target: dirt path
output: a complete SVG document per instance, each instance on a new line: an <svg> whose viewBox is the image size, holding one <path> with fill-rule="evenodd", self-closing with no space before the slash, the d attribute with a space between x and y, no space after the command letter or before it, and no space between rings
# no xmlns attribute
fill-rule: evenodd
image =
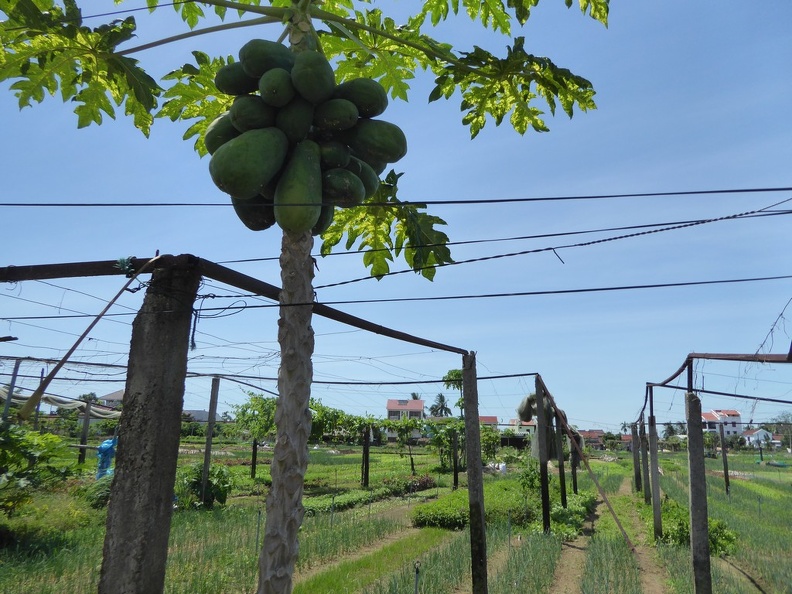
<svg viewBox="0 0 792 594"><path fill-rule="evenodd" d="M554 594L577 594L581 592L580 584L585 566L586 552L589 543L594 533L596 522L599 518L599 510L602 503L598 501L597 506L585 521L582 533L578 538L571 542L563 542L561 555L557 564L551 591Z"/></svg>
<svg viewBox="0 0 792 594"><path fill-rule="evenodd" d="M551 592L555 594L581 594L581 582L585 567L586 553L590 541L596 530L597 521L602 513L610 513L603 501L598 501L596 510L586 521L582 534L576 540L562 544L562 553L558 563ZM640 569L641 589L644 594L665 594L669 592L666 585L667 576L664 569L659 565L655 549L647 542L646 530L636 511L632 509L627 517L620 517L619 521L624 525L627 533L636 535L634 543L636 560ZM617 495L632 497L630 480L626 478Z"/></svg>
<svg viewBox="0 0 792 594"><path fill-rule="evenodd" d="M628 517L619 518L623 524L627 524L630 528L624 528L630 533L636 535L633 544L635 548L635 556L640 569L641 589L644 594L666 594L669 590L666 584L668 576L665 570L659 563L657 551L649 541L649 535L635 508L630 505ZM627 478L621 484L618 496L632 497L631 479Z"/></svg>

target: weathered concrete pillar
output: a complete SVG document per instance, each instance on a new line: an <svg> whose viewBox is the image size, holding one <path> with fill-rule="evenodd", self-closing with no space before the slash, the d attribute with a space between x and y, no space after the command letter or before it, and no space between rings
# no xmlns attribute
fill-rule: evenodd
<svg viewBox="0 0 792 594"><path fill-rule="evenodd" d="M180 256L174 265L154 270L141 308L133 323L127 378L118 432L119 442L108 514L98 594L155 594L163 591L170 525L171 521L190 328L194 303L200 278L191 256Z"/></svg>

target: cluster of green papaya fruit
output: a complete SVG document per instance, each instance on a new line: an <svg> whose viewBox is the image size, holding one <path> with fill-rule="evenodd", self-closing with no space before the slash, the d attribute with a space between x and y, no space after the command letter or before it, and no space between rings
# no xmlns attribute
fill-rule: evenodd
<svg viewBox="0 0 792 594"><path fill-rule="evenodd" d="M356 206L375 193L380 185L379 176L388 164L404 157L407 148L405 135L398 126L378 118L388 106L387 92L377 81L365 78L352 79L337 85L332 66L322 53L310 50L294 53L281 43L254 38L239 50L239 61L229 63L219 69L215 78L216 90L235 97L229 110L214 120L205 131L204 144L211 155L209 170L214 183L231 197L235 211L244 224L252 230L263 230L277 223L283 230L293 233L311 232L318 236L331 225L335 208Z"/></svg>

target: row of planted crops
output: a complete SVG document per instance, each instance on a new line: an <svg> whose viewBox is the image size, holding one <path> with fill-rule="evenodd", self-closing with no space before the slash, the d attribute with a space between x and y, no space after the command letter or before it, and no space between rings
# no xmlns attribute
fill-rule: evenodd
<svg viewBox="0 0 792 594"><path fill-rule="evenodd" d="M409 463L397 452L372 453L372 489L360 489L360 452L313 452L306 483L306 516L300 534L300 554L295 575L295 593L349 592L384 593L409 592L450 593L470 585L470 537L466 527L467 494L463 486L454 492L450 474L437 467L434 456L418 452L414 457L419 477L409 478ZM551 480L553 535L541 534L537 473L525 462L511 465L509 473L485 475L489 592L552 592L553 584L565 572L562 541L575 538L594 503L595 484L583 471L578 474L579 496L570 495L566 510L559 504L558 480ZM267 481L266 464L260 466L257 480L249 479L249 466L238 463L241 457L228 456L226 463L238 485L226 503L206 512L180 508L174 515L166 581L166 593L237 593L254 591L264 522L264 495ZM52 533L33 536L25 545L0 549L0 591L11 593L96 592L104 531L102 510L91 509L66 486L59 492L43 493L19 514L34 519L51 518ZM722 478L713 473L709 486L711 518L722 522L724 534L736 534L739 538L724 541L729 558L773 592L785 592L792 580L792 545L786 534L792 522L788 509L792 472L763 474L751 465L754 474L747 480L733 480L726 496ZM641 592L641 576L635 557L603 505L599 507L594 534L586 548L580 591L622 593ZM651 532L651 511L638 496L623 488L633 472L629 460L591 461L596 477L633 542L647 541ZM674 522L684 518L687 498L684 457L678 455L663 463L664 526L671 534L685 531ZM668 592L692 592L689 551L670 540L652 550ZM745 592L746 580L714 557L713 582L718 592Z"/></svg>

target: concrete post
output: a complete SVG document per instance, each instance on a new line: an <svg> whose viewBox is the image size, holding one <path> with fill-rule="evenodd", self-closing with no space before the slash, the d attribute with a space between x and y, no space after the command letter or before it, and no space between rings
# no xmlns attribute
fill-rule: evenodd
<svg viewBox="0 0 792 594"><path fill-rule="evenodd" d="M133 323L125 396L119 426L119 444L107 519L102 564L98 590L99 594L150 594L163 592L169 533L171 521L190 328L194 301L201 276L189 259L185 257L183 263L154 271L141 308Z"/></svg>
<svg viewBox="0 0 792 594"><path fill-rule="evenodd" d="M693 392L687 392L686 397L686 412L688 432L689 498L690 528L690 541L695 594L712 594L709 539L708 534L708 515L705 466L704 447L700 400Z"/></svg>

